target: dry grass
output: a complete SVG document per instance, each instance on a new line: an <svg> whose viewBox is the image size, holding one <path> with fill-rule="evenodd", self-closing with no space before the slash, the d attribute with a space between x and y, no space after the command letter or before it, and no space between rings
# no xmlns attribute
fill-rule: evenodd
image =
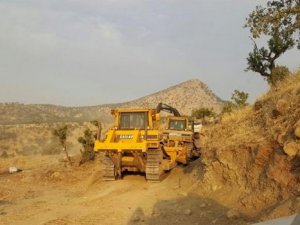
<svg viewBox="0 0 300 225"><path fill-rule="evenodd" d="M47 155L58 154L62 152L62 148L57 138L53 137L52 131L56 128L62 124L59 123L45 123L41 124L33 124L11 125L0 125L1 136L0 139L0 154L5 151L9 156L20 155L29 155L38 154ZM81 146L77 140L82 134L85 129L89 128L93 130L97 129L89 123L84 123L81 125L77 123L67 123L68 127L68 147L72 154L79 154Z"/></svg>
<svg viewBox="0 0 300 225"><path fill-rule="evenodd" d="M300 70L287 79L278 84L278 86L269 90L264 96L257 100L260 106L257 108L254 106L250 106L233 112L224 116L223 117L220 123L208 128L206 131L205 143L204 145L205 149L232 147L237 147L242 145L249 146L267 141L277 141L279 135L282 135L287 141L292 136L294 125L298 121L300 120Z"/></svg>
<svg viewBox="0 0 300 225"><path fill-rule="evenodd" d="M207 141L204 147L209 149L214 148L220 148L232 146L236 146L244 144L251 144L256 143L259 141L264 141L266 136L262 135L264 131L260 125L251 120L255 115L253 110L249 107L243 108L245 109L238 110L230 114L225 115L220 123L214 126L207 130L208 134Z"/></svg>
<svg viewBox="0 0 300 225"><path fill-rule="evenodd" d="M286 93L295 92L299 95L300 93L300 69L299 71L291 75L289 78L282 81L276 86L278 87L273 88L263 96L260 100L264 101L270 98L274 99L279 98L284 94Z"/></svg>

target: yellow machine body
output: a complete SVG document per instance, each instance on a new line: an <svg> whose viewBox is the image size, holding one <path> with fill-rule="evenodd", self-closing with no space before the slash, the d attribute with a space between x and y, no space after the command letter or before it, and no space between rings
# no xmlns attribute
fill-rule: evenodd
<svg viewBox="0 0 300 225"><path fill-rule="evenodd" d="M132 171L145 172L147 181L159 181L163 171L172 170L178 163L187 164L189 155L190 144L193 144L193 133L189 127L189 122L187 117L168 117L168 129L164 130L160 128L160 113L155 109L116 109L111 111L114 118L114 124L112 128L108 130L103 140L96 140L94 147L94 151L103 153L103 176L104 180L113 180L122 177L124 171Z"/></svg>
<svg viewBox="0 0 300 225"><path fill-rule="evenodd" d="M189 118L185 116L167 116L167 128L163 132L163 138L164 148L168 154L176 156L176 161L183 164L187 164L189 159L195 157L199 157L199 149L197 149L195 142L197 142L197 136L199 139L199 135L195 135L194 129L194 125L193 121L189 120Z"/></svg>
<svg viewBox="0 0 300 225"><path fill-rule="evenodd" d="M147 180L158 181L164 169L171 169L173 163L172 163L169 156L164 157L163 149L161 145L162 133L160 129L160 117L155 109L119 109L111 111L115 118L113 127L107 131L106 136L103 140L98 140L95 142L94 151L104 153L103 172L103 178L106 180L114 180L118 177L122 177L122 173L125 171L134 171L145 172Z"/></svg>

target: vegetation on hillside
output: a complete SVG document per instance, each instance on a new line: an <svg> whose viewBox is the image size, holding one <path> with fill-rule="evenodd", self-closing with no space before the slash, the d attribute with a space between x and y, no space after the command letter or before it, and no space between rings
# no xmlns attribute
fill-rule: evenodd
<svg viewBox="0 0 300 225"><path fill-rule="evenodd" d="M300 205L295 196L299 195L300 186L298 181L300 177L300 85L300 71L279 83L278 88L273 88L261 98L257 100L253 106L247 106L228 114L224 115L222 121L214 126L208 128L204 131L203 144L202 161L206 166L207 173L204 176L202 188L204 192L210 193L217 190L226 192L231 191L235 191L235 196L232 203L242 211L247 212L258 213L254 216L263 216L262 219L269 219L279 215L283 216L291 214L295 212L299 212ZM289 202L290 208L284 206L285 202ZM285 207L285 211L280 213L281 207Z"/></svg>
<svg viewBox="0 0 300 225"><path fill-rule="evenodd" d="M231 101L229 101L225 102L225 103L222 110L221 115L225 114L226 113L230 113L235 110L240 109L248 105L248 100L249 94L243 91L235 90L234 91L231 97Z"/></svg>

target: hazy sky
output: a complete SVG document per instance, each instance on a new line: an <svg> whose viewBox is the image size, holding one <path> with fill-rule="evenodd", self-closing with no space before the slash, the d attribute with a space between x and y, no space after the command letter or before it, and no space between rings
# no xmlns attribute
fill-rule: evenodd
<svg viewBox="0 0 300 225"><path fill-rule="evenodd" d="M267 1L242 0L96 0L0 0L0 102L46 103L66 105L91 105L125 101L137 98L190 79L199 79L205 83L221 98L229 99L234 89L239 89L250 93L252 99L266 91L266 84L258 74L243 71L246 67L246 57L252 46L248 30L243 28L245 18L256 5ZM300 51L294 50L285 54L280 63L288 65L291 70L296 70L300 65Z"/></svg>

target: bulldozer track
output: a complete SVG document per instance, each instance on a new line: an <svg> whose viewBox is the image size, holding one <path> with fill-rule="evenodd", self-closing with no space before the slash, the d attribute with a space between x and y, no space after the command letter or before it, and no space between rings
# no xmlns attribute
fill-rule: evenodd
<svg viewBox="0 0 300 225"><path fill-rule="evenodd" d="M146 169L146 177L147 181L154 182L159 182L161 179L162 172L163 172L161 164L162 158L162 151L159 149L155 150L148 150L147 154Z"/></svg>
<svg viewBox="0 0 300 225"><path fill-rule="evenodd" d="M103 167L102 174L103 180L107 181L111 181L116 180L116 172L114 164L110 157L106 155L104 155L103 160Z"/></svg>

